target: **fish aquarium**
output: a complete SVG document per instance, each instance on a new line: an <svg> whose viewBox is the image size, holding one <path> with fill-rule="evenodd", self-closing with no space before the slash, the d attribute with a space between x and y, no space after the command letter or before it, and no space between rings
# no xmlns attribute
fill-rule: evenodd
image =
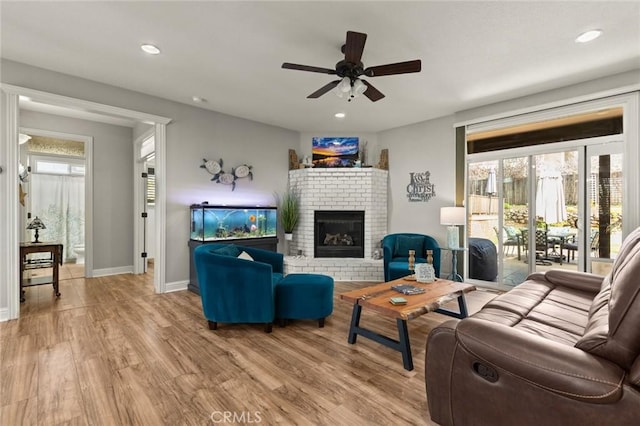
<svg viewBox="0 0 640 426"><path fill-rule="evenodd" d="M204 204L195 204L190 206L191 218L191 240L200 241L218 241L253 238L276 237L277 229L277 207L219 206Z"/></svg>

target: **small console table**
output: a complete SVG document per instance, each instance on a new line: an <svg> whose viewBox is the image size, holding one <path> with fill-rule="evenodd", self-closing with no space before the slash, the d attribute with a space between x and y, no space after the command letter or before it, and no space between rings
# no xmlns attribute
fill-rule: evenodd
<svg viewBox="0 0 640 426"><path fill-rule="evenodd" d="M20 302L25 302L24 291L24 287L35 286L53 283L53 289L56 297L60 297L59 286L59 266L63 261L63 245L56 242L49 242L33 243L29 242L20 244ZM43 277L31 278L24 279L24 274L25 270L41 269L44 268L52 268L52 275ZM36 253L49 253L50 257L44 258L30 259L28 255Z"/></svg>

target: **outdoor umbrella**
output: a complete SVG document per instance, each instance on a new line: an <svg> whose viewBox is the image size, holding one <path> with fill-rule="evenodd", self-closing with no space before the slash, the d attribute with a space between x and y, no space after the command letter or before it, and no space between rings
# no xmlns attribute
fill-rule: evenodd
<svg viewBox="0 0 640 426"><path fill-rule="evenodd" d="M555 171L546 173L538 177L536 195L536 216L541 217L548 224L553 224L565 221L567 217L565 202L565 198L563 186L563 180L560 172Z"/></svg>
<svg viewBox="0 0 640 426"><path fill-rule="evenodd" d="M491 214L491 202L492 196L496 194L497 192L496 172L494 168L492 167L489 172L486 185L485 192L490 195L489 196L489 214Z"/></svg>

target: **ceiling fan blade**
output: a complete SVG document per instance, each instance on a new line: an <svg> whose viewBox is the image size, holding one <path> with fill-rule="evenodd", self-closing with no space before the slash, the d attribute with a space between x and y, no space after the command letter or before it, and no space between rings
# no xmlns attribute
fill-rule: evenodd
<svg viewBox="0 0 640 426"><path fill-rule="evenodd" d="M390 64L371 67L364 70L364 74L369 77L375 77L379 76L400 74L420 72L421 70L421 60L412 60L414 61L409 61Z"/></svg>
<svg viewBox="0 0 640 426"><path fill-rule="evenodd" d="M357 64L361 61L361 59L364 48L367 36L367 34L350 31L347 31L345 49L345 62Z"/></svg>
<svg viewBox="0 0 640 426"><path fill-rule="evenodd" d="M364 95L370 99L371 101L375 102L385 97L386 96L376 89L376 88L366 81L365 80L361 80L367 87L368 88L364 91Z"/></svg>
<svg viewBox="0 0 640 426"><path fill-rule="evenodd" d="M327 84L313 93L306 97L309 98L317 98L328 92L334 88L339 84L341 80L336 80Z"/></svg>
<svg viewBox="0 0 640 426"><path fill-rule="evenodd" d="M303 65L288 63L283 63L281 68L288 69L306 71L313 72L329 74L336 74L336 71L332 69L318 67L312 66Z"/></svg>

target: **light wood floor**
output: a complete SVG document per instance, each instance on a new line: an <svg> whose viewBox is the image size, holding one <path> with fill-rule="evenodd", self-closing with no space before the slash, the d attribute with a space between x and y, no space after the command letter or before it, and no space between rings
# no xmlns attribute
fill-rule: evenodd
<svg viewBox="0 0 640 426"><path fill-rule="evenodd" d="M71 277L60 282L61 299L55 300L50 285L28 288L20 320L0 323L0 425L207 425L221 423L225 412L239 423L321 425L370 425L429 424L424 378L424 350L426 337L431 328L449 318L438 314L428 314L409 323L415 370L408 372L402 368L401 354L360 336L355 346L346 342L352 306L337 299L339 293L369 284L360 282L336 282L334 312L321 329L315 321L296 321L284 328L275 326L271 334L265 334L261 325L220 325L218 331L210 331L202 314L199 296L187 291L154 295L152 279L149 275L123 275L88 279ZM360 323L388 335L396 337L395 321L374 316L365 310ZM470 310L475 311L495 295L477 290L466 296Z"/></svg>

